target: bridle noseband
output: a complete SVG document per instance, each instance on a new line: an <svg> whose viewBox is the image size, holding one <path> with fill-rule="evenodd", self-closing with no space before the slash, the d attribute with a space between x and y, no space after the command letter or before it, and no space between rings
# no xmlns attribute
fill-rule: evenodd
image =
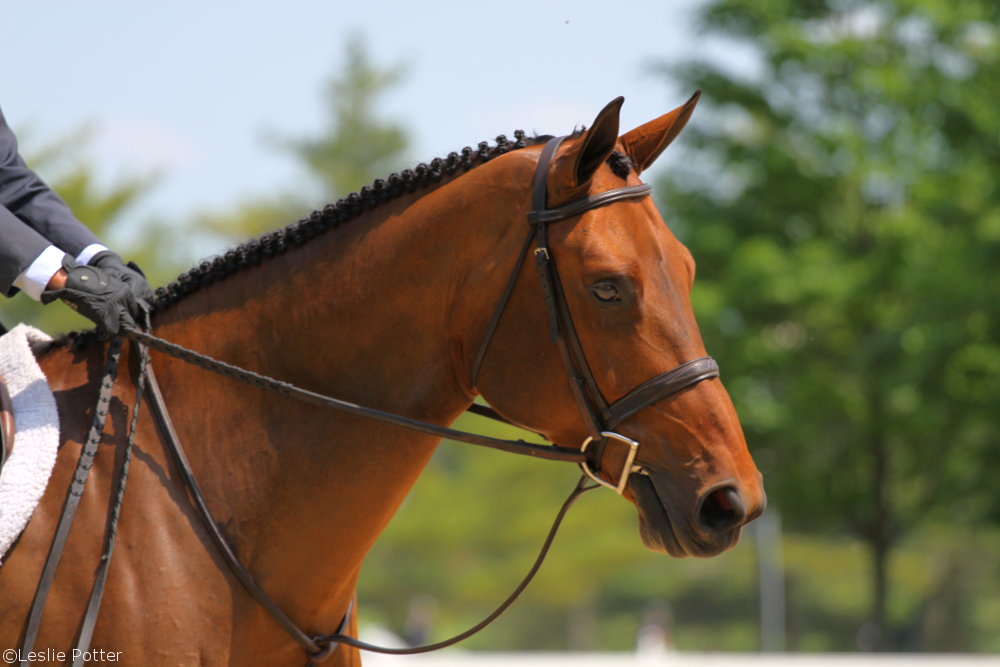
<svg viewBox="0 0 1000 667"><path fill-rule="evenodd" d="M716 361L708 356L686 362L641 384L616 401L609 403L601 391L588 363L569 308L548 239L548 225L612 203L643 198L653 189L648 183L617 188L584 198L556 208L547 208L547 191L549 166L565 137L556 137L549 140L542 150L534 172L532 187L532 208L527 217L530 228L506 288L490 322L473 365L472 386L476 386L482 365L525 259L533 243L535 264L541 283L549 321L551 339L557 343L575 400L585 421L589 435L580 447L585 456L579 464L584 473L594 481L622 495L631 473L645 473L645 468L636 463L640 443L613 430L624 421L641 410L702 381L720 375ZM624 443L628 450L616 484L600 476L604 450L610 441Z"/></svg>

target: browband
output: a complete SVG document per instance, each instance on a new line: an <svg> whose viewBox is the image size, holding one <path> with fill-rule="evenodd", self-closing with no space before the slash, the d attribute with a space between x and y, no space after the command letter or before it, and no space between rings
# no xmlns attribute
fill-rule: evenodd
<svg viewBox="0 0 1000 667"><path fill-rule="evenodd" d="M594 208L626 199L631 199L644 197L650 193L653 188L650 184L643 183L638 185L624 187L615 189L591 196L557 208L535 210L528 212L528 220L530 224L547 223L562 220Z"/></svg>

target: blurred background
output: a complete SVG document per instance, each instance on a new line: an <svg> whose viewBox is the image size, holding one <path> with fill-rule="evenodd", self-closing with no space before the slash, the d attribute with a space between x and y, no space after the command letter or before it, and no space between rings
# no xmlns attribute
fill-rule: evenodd
<svg viewBox="0 0 1000 667"><path fill-rule="evenodd" d="M684 0L680 2L453 2L358 4L308 2L172 3L23 3L5 10L0 103L28 161L108 244L141 264L156 285L250 236L286 224L374 179L514 130L558 134L586 124L613 97L624 94L623 132L669 110L700 88L704 96L687 130L644 178L653 184L664 219L699 262L693 299L709 352L719 361L769 492L770 508L733 551L711 560L673 560L642 549L633 507L610 493L589 494L573 509L542 573L514 609L463 648L486 651L728 651L1000 653L1000 150L1000 5L994 0ZM366 562L359 593L361 621L369 633L419 643L460 631L490 611L520 579L576 474L572 468L445 443ZM44 308L21 296L0 302L0 320L32 322L53 334L86 325L62 305ZM494 429L471 418L458 427Z"/></svg>

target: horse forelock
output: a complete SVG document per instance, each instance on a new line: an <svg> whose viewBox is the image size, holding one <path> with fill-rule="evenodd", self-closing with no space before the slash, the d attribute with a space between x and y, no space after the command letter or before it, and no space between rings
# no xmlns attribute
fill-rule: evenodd
<svg viewBox="0 0 1000 667"><path fill-rule="evenodd" d="M609 156L606 161L614 174L624 180L634 168L634 164L631 158L627 155L618 150L614 150Z"/></svg>

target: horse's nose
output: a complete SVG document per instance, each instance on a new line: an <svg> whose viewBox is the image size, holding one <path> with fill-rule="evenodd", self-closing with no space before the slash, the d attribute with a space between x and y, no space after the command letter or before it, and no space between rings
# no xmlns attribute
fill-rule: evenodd
<svg viewBox="0 0 1000 667"><path fill-rule="evenodd" d="M703 494L698 505L697 524L703 534L707 537L715 538L727 534L735 528L742 525L748 521L746 504L738 488L732 484L726 484L714 488Z"/></svg>

